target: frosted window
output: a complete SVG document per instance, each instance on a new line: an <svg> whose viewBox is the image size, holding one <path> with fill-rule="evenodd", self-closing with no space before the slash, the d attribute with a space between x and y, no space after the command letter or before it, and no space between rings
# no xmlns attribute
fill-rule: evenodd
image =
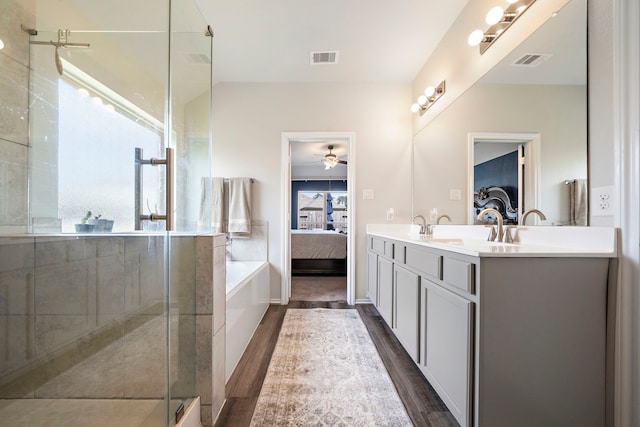
<svg viewBox="0 0 640 427"><path fill-rule="evenodd" d="M60 78L58 87L59 97L59 215L62 220L62 232L75 232L74 226L90 210L94 216L115 220L113 231L132 231L134 227L134 199L135 147L142 148L144 158L156 157L161 158L162 137L158 132L136 122L131 118L111 109L88 96L84 96L73 86ZM160 175L164 168L147 166L143 168L143 214L149 211L164 212L161 189L162 185Z"/></svg>

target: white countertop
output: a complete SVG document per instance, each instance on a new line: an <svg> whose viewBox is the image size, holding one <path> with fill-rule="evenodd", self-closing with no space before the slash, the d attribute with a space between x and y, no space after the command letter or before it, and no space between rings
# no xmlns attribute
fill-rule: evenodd
<svg viewBox="0 0 640 427"><path fill-rule="evenodd" d="M477 257L582 257L613 258L617 257L617 229L610 227L565 227L540 226L530 227L525 226L510 229L515 243L490 242L486 240L490 229L481 225L433 225L433 237L418 234L419 226L408 224L368 224L366 233L373 235L432 248L446 250Z"/></svg>

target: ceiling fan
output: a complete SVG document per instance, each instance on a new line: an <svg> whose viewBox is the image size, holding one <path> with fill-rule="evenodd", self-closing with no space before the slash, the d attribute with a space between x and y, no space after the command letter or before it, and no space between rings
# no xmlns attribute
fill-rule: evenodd
<svg viewBox="0 0 640 427"><path fill-rule="evenodd" d="M321 161L324 165L326 170L330 169L334 167L338 164L347 164L347 161L339 159L336 155L332 153L332 151L334 147L333 145L328 145L329 153L325 155L323 160Z"/></svg>

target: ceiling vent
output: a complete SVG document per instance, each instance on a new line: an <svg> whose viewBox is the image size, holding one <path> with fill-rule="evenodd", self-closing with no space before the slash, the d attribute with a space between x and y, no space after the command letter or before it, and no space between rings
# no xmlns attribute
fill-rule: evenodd
<svg viewBox="0 0 640 427"><path fill-rule="evenodd" d="M543 62L550 58L553 55L549 54L530 53L523 55L511 64L513 66L531 67L535 67L539 65Z"/></svg>
<svg viewBox="0 0 640 427"><path fill-rule="evenodd" d="M339 51L324 51L320 52L310 52L310 65L329 64L337 64L339 57Z"/></svg>
<svg viewBox="0 0 640 427"><path fill-rule="evenodd" d="M199 53L184 53L184 56L188 64L193 64L199 65L208 64L206 65L211 64L211 60L209 56L207 54Z"/></svg>

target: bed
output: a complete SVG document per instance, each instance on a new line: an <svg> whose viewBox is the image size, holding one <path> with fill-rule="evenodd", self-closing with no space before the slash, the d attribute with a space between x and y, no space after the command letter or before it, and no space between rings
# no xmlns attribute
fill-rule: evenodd
<svg viewBox="0 0 640 427"><path fill-rule="evenodd" d="M337 275L346 275L347 241L347 235L335 231L323 230L291 230L291 249L292 271L292 275L312 275L316 274Z"/></svg>

